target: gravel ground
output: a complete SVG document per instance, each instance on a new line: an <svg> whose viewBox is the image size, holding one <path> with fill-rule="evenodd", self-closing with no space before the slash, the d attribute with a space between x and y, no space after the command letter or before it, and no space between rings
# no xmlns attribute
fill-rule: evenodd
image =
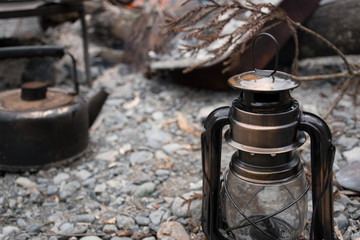
<svg viewBox="0 0 360 240"><path fill-rule="evenodd" d="M168 80L154 79L150 80L137 73L130 73L126 65L120 64L108 68L93 66L92 71L96 77L92 90L83 86L81 90L83 95L89 96L101 87L105 87L110 94L101 112L93 126L89 129L90 139L88 150L81 158L69 165L56 168L45 169L34 173L3 173L0 178L0 239L78 239L85 240L108 239L114 240L137 239L151 240L156 239L200 239L204 237L200 227L201 199L195 199L190 206L182 202L201 192L202 182L201 159L199 134L204 120L211 110L221 106L229 105L238 94L234 91L198 90L180 86ZM353 108L351 96L345 95L343 99L328 120L337 149L334 167L335 172L355 161L359 161L360 151L359 139L360 131L356 124L360 115L359 110ZM358 197L350 197L335 186L336 200L334 204L336 228L345 240L355 240L360 238L360 202ZM291 94L300 102L302 109L318 114L323 114L337 95L334 82L305 83ZM224 143L222 165L224 170L234 150ZM301 150L305 160L309 154L308 143ZM192 131L186 131L182 124L190 127ZM308 70L301 72L306 74Z"/></svg>

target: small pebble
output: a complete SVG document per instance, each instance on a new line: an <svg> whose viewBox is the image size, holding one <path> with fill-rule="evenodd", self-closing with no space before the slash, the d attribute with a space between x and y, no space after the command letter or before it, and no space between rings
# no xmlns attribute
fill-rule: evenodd
<svg viewBox="0 0 360 240"><path fill-rule="evenodd" d="M135 190L134 195L137 198L139 198L151 195L155 190L156 189L156 185L154 183L150 182L147 182L141 185Z"/></svg>
<svg viewBox="0 0 360 240"><path fill-rule="evenodd" d="M130 229L134 227L135 225L136 224L134 219L128 216L122 215L118 217L116 222L116 226L120 229Z"/></svg>
<svg viewBox="0 0 360 240"><path fill-rule="evenodd" d="M344 232L346 231L348 226L349 226L349 222L347 218L342 214L340 214L336 219L335 217L335 222L339 229L342 233L346 233Z"/></svg>
<svg viewBox="0 0 360 240"><path fill-rule="evenodd" d="M104 233L114 233L118 231L117 227L115 227L117 226L112 224L108 224L104 226L103 229Z"/></svg>
<svg viewBox="0 0 360 240"><path fill-rule="evenodd" d="M18 177L15 181L16 184L25 188L32 188L37 187L37 184L33 181L28 178L24 177Z"/></svg>
<svg viewBox="0 0 360 240"><path fill-rule="evenodd" d="M102 239L96 236L84 236L86 237L82 237L78 240L102 240Z"/></svg>
<svg viewBox="0 0 360 240"><path fill-rule="evenodd" d="M140 152L135 152L131 154L130 159L131 164L133 165L138 164L142 164L152 159L153 158L153 154L151 152L145 151L138 151Z"/></svg>
<svg viewBox="0 0 360 240"><path fill-rule="evenodd" d="M164 217L165 212L161 210L156 210L158 211L154 211L150 214L149 218L150 217L151 222L155 224L155 225L159 225L161 223L162 219L163 215Z"/></svg>
<svg viewBox="0 0 360 240"><path fill-rule="evenodd" d="M345 206L342 204L338 202L334 202L334 212L343 212L345 210Z"/></svg>
<svg viewBox="0 0 360 240"><path fill-rule="evenodd" d="M72 196L81 186L81 184L77 181L72 181L65 184L61 185L59 192L60 192L60 196L59 194L60 199L65 200L67 198Z"/></svg>
<svg viewBox="0 0 360 240"><path fill-rule="evenodd" d="M137 216L136 215L135 220L138 225L143 225L141 226L145 225L145 226L149 224L150 223L150 219L147 217L139 216Z"/></svg>
<svg viewBox="0 0 360 240"><path fill-rule="evenodd" d="M60 173L57 174L53 179L54 184L57 185L58 185L70 178L69 174L60 172Z"/></svg>
<svg viewBox="0 0 360 240"><path fill-rule="evenodd" d="M53 185L49 185L47 188L46 194L49 196L56 194L58 190L57 186Z"/></svg>
<svg viewBox="0 0 360 240"><path fill-rule="evenodd" d="M76 215L74 218L73 222L76 223L93 223L95 220L95 216L92 214L84 214L82 215Z"/></svg>

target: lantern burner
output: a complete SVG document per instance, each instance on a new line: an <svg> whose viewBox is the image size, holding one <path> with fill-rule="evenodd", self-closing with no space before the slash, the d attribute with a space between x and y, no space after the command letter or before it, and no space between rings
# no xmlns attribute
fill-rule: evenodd
<svg viewBox="0 0 360 240"><path fill-rule="evenodd" d="M283 239L289 239L293 235L291 226L286 222L281 219L277 218L273 217L275 218L267 219L259 223L257 223L257 227L261 229L263 231L271 234L274 238L270 238L266 236L255 227L251 225L245 228L240 228L238 229L239 237L246 240L262 239L263 240ZM267 216L260 215L258 216L251 216L251 219L256 222L258 219L262 219ZM240 225L244 225L248 222L246 221Z"/></svg>

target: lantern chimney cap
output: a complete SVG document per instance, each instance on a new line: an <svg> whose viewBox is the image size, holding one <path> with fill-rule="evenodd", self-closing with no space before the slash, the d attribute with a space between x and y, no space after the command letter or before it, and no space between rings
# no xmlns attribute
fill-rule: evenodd
<svg viewBox="0 0 360 240"><path fill-rule="evenodd" d="M237 89L244 91L261 92L276 92L292 90L300 85L300 81L294 79L291 75L284 72L277 71L271 70L261 70L255 69L255 70L236 75L232 77L228 80L228 83L232 88Z"/></svg>

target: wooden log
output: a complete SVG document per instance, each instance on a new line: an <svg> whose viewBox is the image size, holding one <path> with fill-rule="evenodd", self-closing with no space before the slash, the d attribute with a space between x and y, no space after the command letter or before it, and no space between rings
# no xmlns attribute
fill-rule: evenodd
<svg viewBox="0 0 360 240"><path fill-rule="evenodd" d="M332 0L334 1L326 1L327 3L319 5L319 6L304 24L307 27L320 34L331 42L346 54L360 54L360 0L346 0L338 1ZM305 58L319 56L324 56L335 55L335 52L328 47L323 43L306 33L300 32L299 36L300 48L300 57Z"/></svg>

